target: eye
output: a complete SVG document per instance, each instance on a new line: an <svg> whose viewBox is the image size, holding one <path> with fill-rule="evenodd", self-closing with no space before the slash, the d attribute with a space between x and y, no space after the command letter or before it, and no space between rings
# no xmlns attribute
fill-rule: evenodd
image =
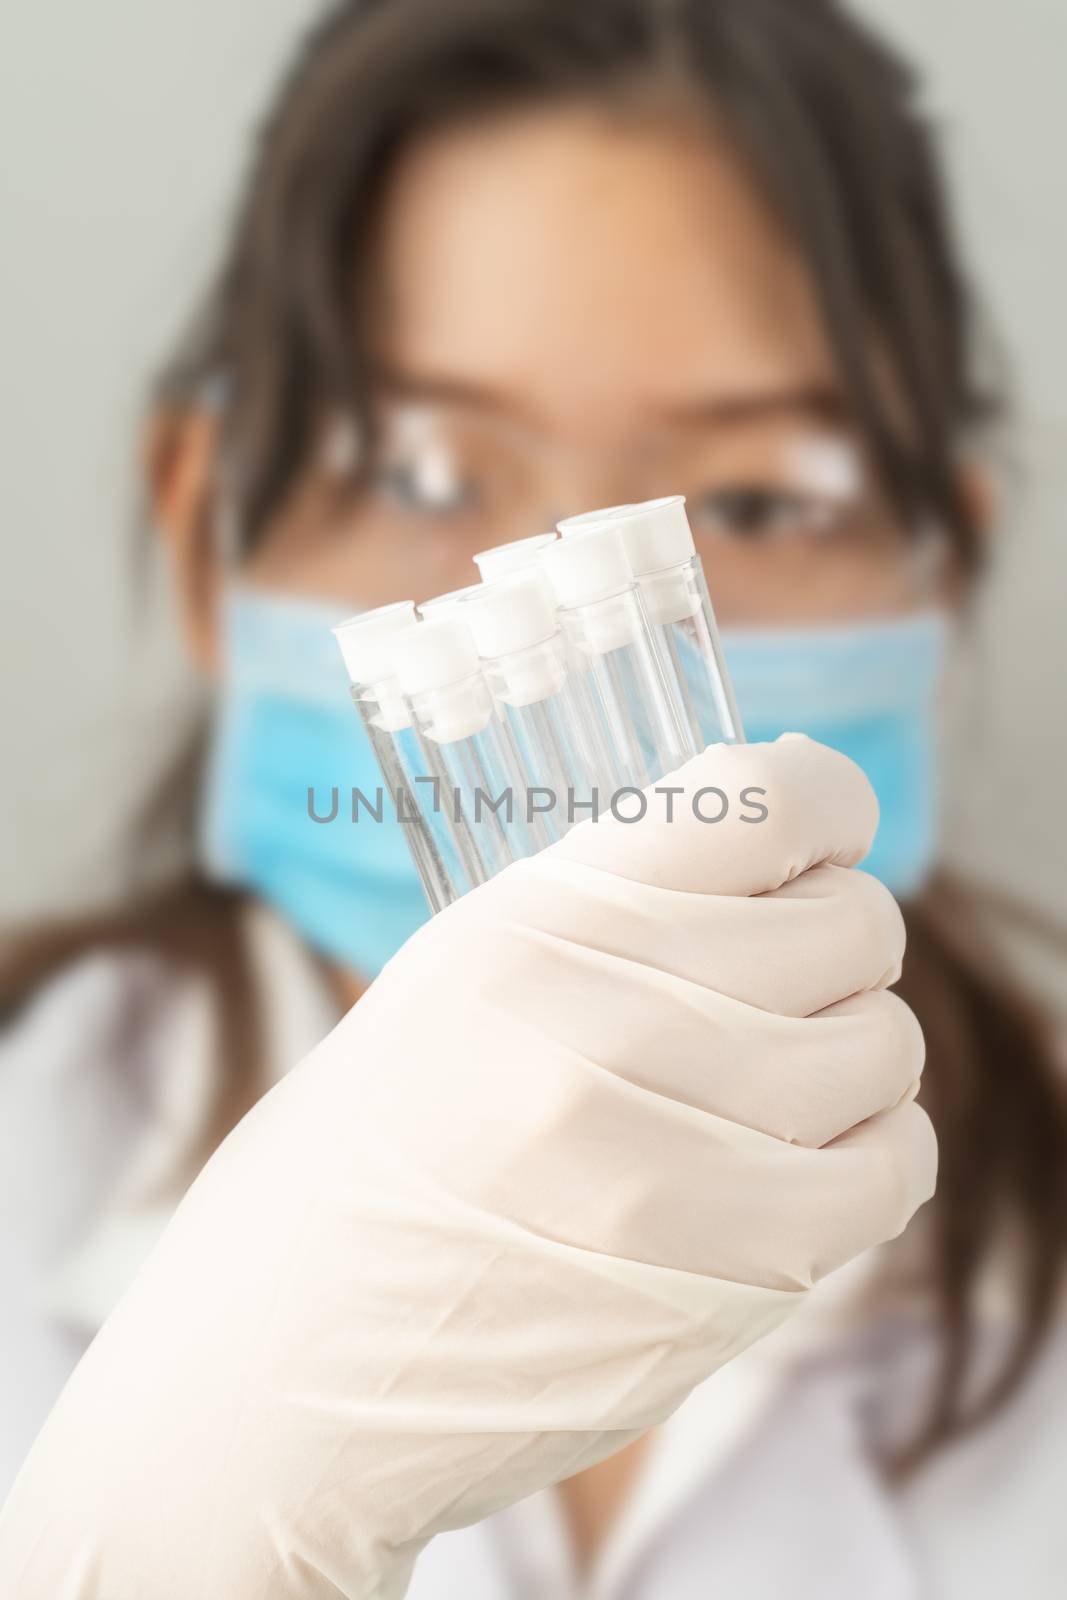
<svg viewBox="0 0 1067 1600"><path fill-rule="evenodd" d="M748 540L754 540L797 533L825 532L834 527L839 510L833 501L767 485L742 484L709 492L695 501L694 511L704 526L714 532Z"/></svg>
<svg viewBox="0 0 1067 1600"><path fill-rule="evenodd" d="M474 484L464 480L450 454L442 450L430 450L415 456L384 461L377 470L374 481L376 491L401 512L437 517L455 516L469 510L478 499Z"/></svg>

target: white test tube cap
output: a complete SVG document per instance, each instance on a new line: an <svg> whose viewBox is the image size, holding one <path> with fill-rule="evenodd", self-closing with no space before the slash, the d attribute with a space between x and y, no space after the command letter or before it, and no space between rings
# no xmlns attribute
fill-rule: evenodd
<svg viewBox="0 0 1067 1600"><path fill-rule="evenodd" d="M634 509L632 502L603 508L597 509L567 517L558 522L557 527L561 536L565 537L595 529Z"/></svg>
<svg viewBox="0 0 1067 1600"><path fill-rule="evenodd" d="M414 704L424 733L441 744L477 735L484 729L492 713L492 699L481 673L476 647L467 626L454 612L441 618L425 621L397 636L394 642L394 661L401 690Z"/></svg>
<svg viewBox="0 0 1067 1600"><path fill-rule="evenodd" d="M450 612L470 594L480 590L480 584L476 583L431 598L418 604L416 609L423 620L438 619Z"/></svg>
<svg viewBox="0 0 1067 1600"><path fill-rule="evenodd" d="M677 495L647 501L620 511L612 521L622 534L633 571L637 577L679 566L692 559L696 552L694 539L685 508L685 496Z"/></svg>
<svg viewBox="0 0 1067 1600"><path fill-rule="evenodd" d="M655 499L621 509L611 523L621 532L649 621L656 625L680 622L694 615L699 606L699 597L682 570L696 555L695 544L685 508L684 496L677 495Z"/></svg>
<svg viewBox="0 0 1067 1600"><path fill-rule="evenodd" d="M559 540L541 550L539 560L559 606L568 609L594 603L632 587L633 574L621 534L613 524L605 524L569 538Z"/></svg>
<svg viewBox="0 0 1067 1600"><path fill-rule="evenodd" d="M489 678L497 695L506 705L521 706L544 700L561 690L566 674L561 655L551 644L559 632L553 597L539 568L513 573L479 589L464 602L463 611L482 659L495 664Z"/></svg>
<svg viewBox="0 0 1067 1600"><path fill-rule="evenodd" d="M475 554L473 558L484 583L493 582L498 578L534 565L542 549L558 541L556 534L552 532L530 536L505 543Z"/></svg>
<svg viewBox="0 0 1067 1600"><path fill-rule="evenodd" d="M405 600L354 615L333 628L351 682L358 686L372 685L390 676L393 670L391 651L392 639L415 623L415 605L411 600Z"/></svg>
<svg viewBox="0 0 1067 1600"><path fill-rule="evenodd" d="M563 535L581 532L585 528L617 527L621 532L635 578L681 565L694 557L695 545L685 508L685 496L674 495L587 513L582 516L568 519L559 525Z"/></svg>
<svg viewBox="0 0 1067 1600"><path fill-rule="evenodd" d="M392 656L401 690L409 697L450 686L479 672L479 660L471 634L465 623L453 614L425 621L405 630L393 639Z"/></svg>
<svg viewBox="0 0 1067 1600"><path fill-rule="evenodd" d="M554 601L539 569L529 569L515 572L487 584L477 586L463 604L462 615L469 628L480 657L490 659L526 649L553 636L557 630Z"/></svg>

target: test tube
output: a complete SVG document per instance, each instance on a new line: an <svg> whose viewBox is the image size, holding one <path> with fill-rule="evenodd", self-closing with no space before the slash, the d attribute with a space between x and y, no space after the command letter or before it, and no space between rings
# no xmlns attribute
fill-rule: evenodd
<svg viewBox="0 0 1067 1600"><path fill-rule="evenodd" d="M444 829L431 827L419 809L414 780L433 777L432 754L424 747L395 676L391 653L392 640L415 624L415 605L409 600L357 614L333 628L351 681L351 695L368 737L421 880L431 911L436 913L458 896L454 884L458 876L453 859L459 849L454 838L442 837Z"/></svg>
<svg viewBox="0 0 1067 1600"><path fill-rule="evenodd" d="M558 541L555 531L517 539L491 548L474 555L473 560L479 571L483 582L491 582L510 573L536 565L541 549Z"/></svg>
<svg viewBox="0 0 1067 1600"><path fill-rule="evenodd" d="M585 675L572 670L568 645L557 618L553 595L540 571L524 569L477 588L463 603L462 611L480 656L485 677L511 735L525 781L524 811L542 846L561 838L577 820L595 814L612 781L612 762L587 693Z"/></svg>
<svg viewBox="0 0 1067 1600"><path fill-rule="evenodd" d="M621 534L610 522L546 546L538 557L559 606L559 619L595 710L603 742L611 754L614 788L644 788L684 763L695 751L689 728L672 698L659 653L646 622Z"/></svg>
<svg viewBox="0 0 1067 1600"><path fill-rule="evenodd" d="M744 742L744 733L703 570L685 510L685 497L680 495L586 513L559 523L564 539L612 526L621 534L652 635L659 651L672 695L682 707L696 751L718 742Z"/></svg>
<svg viewBox="0 0 1067 1600"><path fill-rule="evenodd" d="M515 800L524 785L518 759L482 671L475 645L466 624L453 614L424 622L397 635L392 647L398 683L423 738L433 748L441 781L420 799L420 807L449 815L463 845L465 875L453 885L458 894L491 877L516 858L533 853L540 846L522 817L516 817Z"/></svg>

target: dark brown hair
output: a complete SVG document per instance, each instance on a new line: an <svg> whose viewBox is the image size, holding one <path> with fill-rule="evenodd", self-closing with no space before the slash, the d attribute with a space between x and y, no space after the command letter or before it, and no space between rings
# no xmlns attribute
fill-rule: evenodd
<svg viewBox="0 0 1067 1600"><path fill-rule="evenodd" d="M1036 1357L1060 1300L1067 1233L1067 1105L1047 1023L1014 989L979 926L971 894L953 879L939 878L904 912L908 938L903 975L897 989L922 1024L928 1054L921 1097L939 1137L938 1189L927 1213L933 1236L932 1274L940 1321L939 1373L922 1427L890 1464L898 1475L920 1464L932 1451L985 1421L1015 1392ZM976 1393L975 1380L979 1363L977 1302L986 1270L998 1261L1009 1283L1017 1315L999 1365Z"/></svg>
<svg viewBox="0 0 1067 1600"><path fill-rule="evenodd" d="M809 265L832 344L859 425L906 527L930 518L948 532L964 565L978 564L979 533L959 482L955 455L962 435L990 411L976 321L955 252L934 145L905 64L831 0L345 0L307 37L267 120L219 281L162 387L165 403L188 406L214 381L224 388L223 452L244 549L253 546L303 471L322 416L339 408L368 426L373 377L353 337L352 299L383 183L400 148L434 126L523 104L577 97L625 100L655 78L714 112L779 210ZM933 1208L935 1282L944 1340L940 1379L924 1428L902 1464L910 1466L978 1420L1011 1392L1033 1360L1060 1286L1067 1198L1067 1128L1062 1100L1040 1025L963 936L970 920L959 894L942 886L908 909L910 941L902 990L921 1018L930 1050L924 1095L941 1139L941 1181ZM974 1300L980 1274L1010 1221L1021 1223L1013 1253L1019 1312L1017 1338L991 1388L975 1400L967 1384L976 1331Z"/></svg>

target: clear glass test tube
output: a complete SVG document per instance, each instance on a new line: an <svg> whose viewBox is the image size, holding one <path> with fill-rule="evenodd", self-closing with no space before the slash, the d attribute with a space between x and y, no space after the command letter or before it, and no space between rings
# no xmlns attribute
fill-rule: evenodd
<svg viewBox="0 0 1067 1600"><path fill-rule="evenodd" d="M623 539L634 579L673 696L682 709L696 751L718 742L744 742L744 733L703 570L686 514L684 496L670 496L642 503L589 512L559 523L564 540L607 527L615 527Z"/></svg>
<svg viewBox="0 0 1067 1600"><path fill-rule="evenodd" d="M462 843L448 815L427 816L419 804L420 785L444 781L433 751L422 738L398 684L392 660L392 641L416 625L414 603L405 601L355 615L334 629L351 681L351 694L379 766L385 788L404 833L432 913L442 909L474 882L464 862Z"/></svg>
<svg viewBox="0 0 1067 1600"><path fill-rule="evenodd" d="M570 650L557 618L554 598L539 569L525 569L483 585L469 596L462 608L482 662L482 669L515 747L524 786L518 798L539 845L547 845L562 837L575 822L596 814L613 781L612 761L583 674L573 669Z"/></svg>
<svg viewBox="0 0 1067 1600"><path fill-rule="evenodd" d="M670 689L659 650L650 633L621 534L607 524L546 546L539 559L556 598L560 624L573 652L577 670L584 673L586 691L595 710L603 742L611 755L613 788L645 787L682 765L696 751L691 731Z"/></svg>
<svg viewBox="0 0 1067 1600"><path fill-rule="evenodd" d="M440 782L418 798L419 809L447 815L453 823L462 848L464 876L454 884L458 893L495 875L511 861L535 852L543 843L515 807L524 782L517 753L495 704L467 625L453 613L440 619L427 621L397 636L393 646L397 680L421 737L432 750Z"/></svg>

